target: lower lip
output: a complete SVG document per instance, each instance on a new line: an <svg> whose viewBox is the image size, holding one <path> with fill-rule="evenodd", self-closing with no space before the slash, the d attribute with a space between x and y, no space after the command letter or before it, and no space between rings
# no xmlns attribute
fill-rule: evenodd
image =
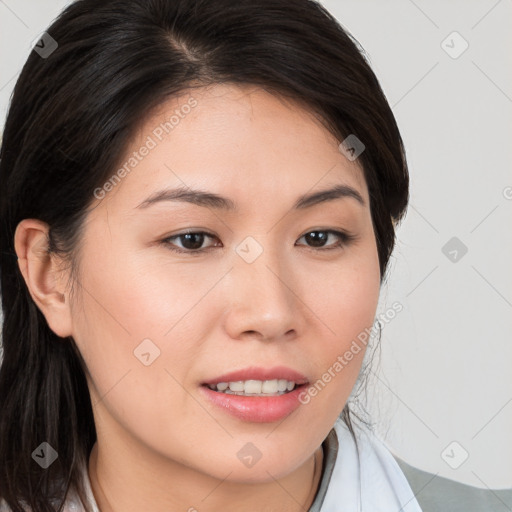
<svg viewBox="0 0 512 512"><path fill-rule="evenodd" d="M293 391L281 395L271 396L244 396L231 394L227 394L215 391L204 385L200 387L201 391L206 397L210 401L234 416L244 421L259 423L269 423L281 420L290 414L300 406L299 396L301 392L308 384L297 386Z"/></svg>

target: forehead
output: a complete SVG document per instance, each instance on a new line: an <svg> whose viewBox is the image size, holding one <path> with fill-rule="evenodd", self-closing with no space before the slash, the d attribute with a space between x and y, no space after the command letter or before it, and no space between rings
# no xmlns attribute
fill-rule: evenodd
<svg viewBox="0 0 512 512"><path fill-rule="evenodd" d="M111 199L123 189L128 195L140 197L163 187L176 186L199 186L213 190L228 190L242 202L244 194L252 198L251 192L266 191L271 192L302 191L342 183L357 189L367 202L368 198L363 172L358 162L347 159L339 149L339 142L327 129L315 113L303 105L253 86L217 85L189 89L159 105L140 125L119 165L125 168L122 187L115 187L114 194L109 194Z"/></svg>

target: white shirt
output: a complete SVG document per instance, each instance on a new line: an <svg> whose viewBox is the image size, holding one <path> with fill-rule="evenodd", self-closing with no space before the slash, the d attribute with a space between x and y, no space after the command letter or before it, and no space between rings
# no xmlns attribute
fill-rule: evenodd
<svg viewBox="0 0 512 512"><path fill-rule="evenodd" d="M422 511L406 478L393 456L384 443L367 429L354 423L353 425L357 440L357 447L347 425L339 418L323 444L324 450L324 473L317 494L309 512L338 512L342 511L359 512L422 512Z"/></svg>

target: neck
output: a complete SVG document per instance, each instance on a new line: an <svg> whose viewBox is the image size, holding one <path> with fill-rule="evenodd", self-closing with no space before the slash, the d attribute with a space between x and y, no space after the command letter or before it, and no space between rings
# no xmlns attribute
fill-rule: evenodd
<svg viewBox="0 0 512 512"><path fill-rule="evenodd" d="M165 474L159 471L144 471L143 463L130 469L129 464L108 463L114 459L110 451L101 449L104 445L96 443L91 452L88 471L94 497L101 512L133 512L147 509L149 501L153 512L185 511L190 512L214 512L220 510L242 512L251 512L273 510L284 512L305 512L311 507L318 489L322 474L323 452L321 445L304 464L287 476L264 483L248 484L216 479L172 462L169 470L164 473L170 476L158 480L154 475Z"/></svg>
<svg viewBox="0 0 512 512"><path fill-rule="evenodd" d="M191 512L214 512L220 510L242 512L252 512L274 510L285 512L305 512L311 507L318 489L322 475L323 451L321 445L304 464L290 475L261 484L242 484L225 480L212 484L212 477L204 479L191 470L176 473L176 478L166 479L165 492L154 483L154 473L138 478L136 472L120 471L108 462L109 455L102 452L101 447L97 442L91 451L88 472L92 490L100 512L133 512L148 508L148 502L153 512L177 510ZM193 502L198 508L194 509Z"/></svg>

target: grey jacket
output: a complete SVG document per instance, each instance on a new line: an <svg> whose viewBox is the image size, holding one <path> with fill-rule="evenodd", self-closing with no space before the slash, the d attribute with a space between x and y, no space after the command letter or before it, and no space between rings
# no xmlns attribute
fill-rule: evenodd
<svg viewBox="0 0 512 512"><path fill-rule="evenodd" d="M512 489L497 490L477 488L426 472L412 466L395 456L394 457L407 479L423 512L512 512Z"/></svg>

